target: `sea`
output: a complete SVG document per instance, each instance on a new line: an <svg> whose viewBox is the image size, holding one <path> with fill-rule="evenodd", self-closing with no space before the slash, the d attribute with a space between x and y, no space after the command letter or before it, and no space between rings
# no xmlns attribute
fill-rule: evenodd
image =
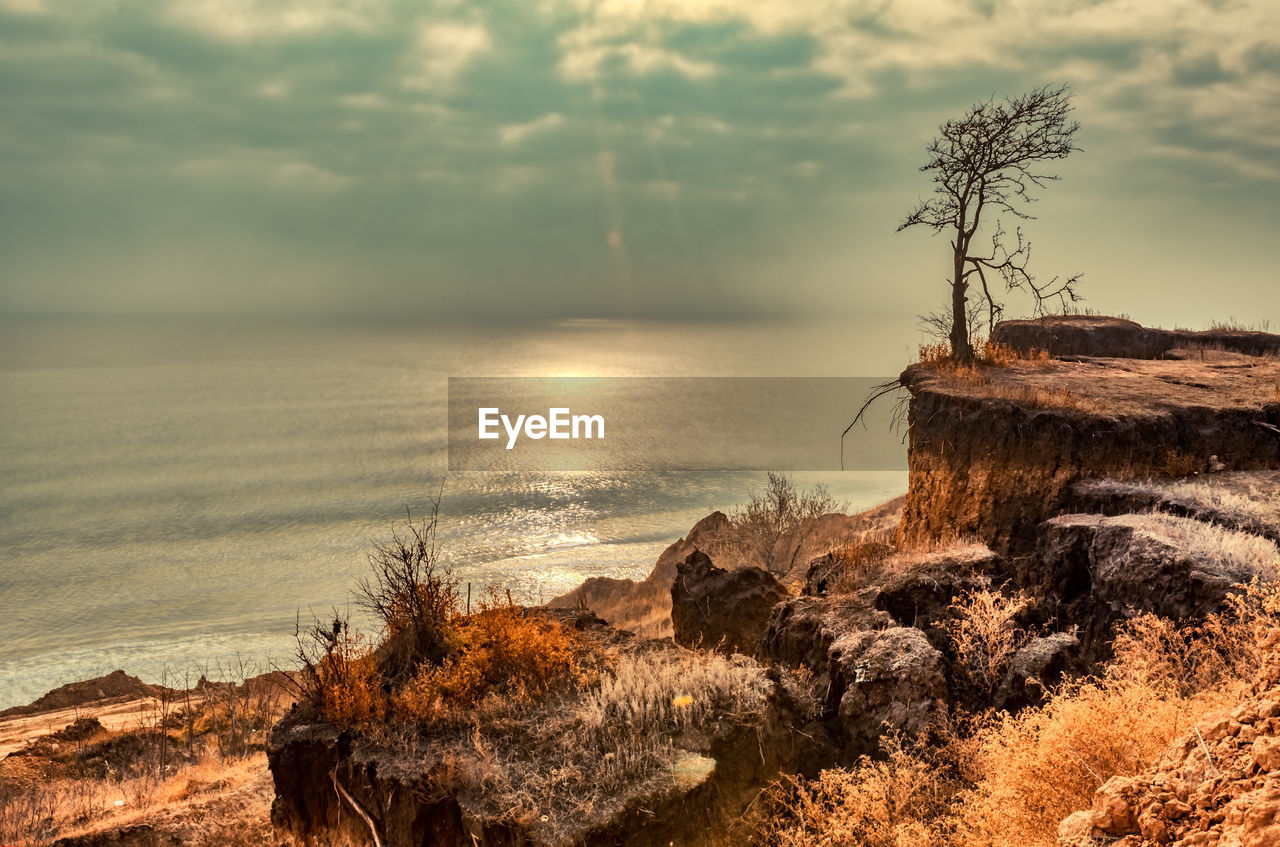
<svg viewBox="0 0 1280 847"><path fill-rule="evenodd" d="M0 330L0 708L27 703L58 685L122 669L145 680L173 685L291 666L295 627L341 612L370 628L353 598L354 582L368 572L367 552L406 518L428 516L438 498L440 558L464 587L501 586L522 602L545 602L592 576L644 578L663 549L711 511L739 506L764 486L758 471L617 471L448 473L446 396L449 377L877 376L896 373L916 339L909 316L863 315L840 321L697 323L589 319L477 326L408 321L268 321L226 318L3 318ZM800 487L823 485L851 510L869 507L905 492L905 470L795 472Z"/></svg>

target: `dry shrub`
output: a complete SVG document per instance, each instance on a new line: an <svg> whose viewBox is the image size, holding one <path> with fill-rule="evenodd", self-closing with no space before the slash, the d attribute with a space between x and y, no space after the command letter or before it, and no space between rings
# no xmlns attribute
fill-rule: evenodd
<svg viewBox="0 0 1280 847"><path fill-rule="evenodd" d="M430 723L457 716L460 711L476 709L493 697L505 707L521 707L540 700L558 686L581 681L588 668L582 655L587 645L581 634L558 621L501 601L493 591L477 613L456 620L457 651L440 666L423 664L396 696L395 705L399 718Z"/></svg>
<svg viewBox="0 0 1280 847"><path fill-rule="evenodd" d="M321 717L328 721L347 726L366 726L385 719L389 702L382 686L382 679L375 656L367 639L358 635L351 634L345 621L334 619L334 638L325 655L312 667L317 683L317 703Z"/></svg>
<svg viewBox="0 0 1280 847"><path fill-rule="evenodd" d="M1019 350L1009 345L994 343L986 339L976 339L974 345L974 360L972 364L963 367L954 357L949 342L925 344L919 347L919 363L931 368L950 371L958 375L977 376L976 369L982 367L993 368L1007 367L1016 362L1048 362L1052 359L1046 351L1035 349L1028 351Z"/></svg>
<svg viewBox="0 0 1280 847"><path fill-rule="evenodd" d="M1175 478L1186 477L1204 470L1206 466L1205 458L1174 449L1167 452L1161 472L1164 476Z"/></svg>
<svg viewBox="0 0 1280 847"><path fill-rule="evenodd" d="M994 692L999 685L1014 655L1028 641L1029 635L1017 627L1015 619L1029 604L1030 600L1020 593L1009 598L995 590L983 589L969 592L955 599L950 606L956 616L947 623L948 635L955 650L958 663L977 690L987 693Z"/></svg>
<svg viewBox="0 0 1280 847"><path fill-rule="evenodd" d="M879 532L869 534L849 541L833 551L831 571L825 575L829 593L837 594L854 592L868 584L883 572L885 565L897 550L891 542L893 532Z"/></svg>
<svg viewBox="0 0 1280 847"><path fill-rule="evenodd" d="M814 780L791 778L775 790L779 814L767 823L757 842L774 847L944 847L951 842L950 817L957 784L945 768L919 750L909 750L890 738L887 757L880 762L864 758L851 770L825 770Z"/></svg>
<svg viewBox="0 0 1280 847"><path fill-rule="evenodd" d="M379 662L385 676L394 681L412 674L421 662L440 665L452 652L453 620L459 605L457 580L449 569L440 567L436 543L438 501L430 517L419 522L407 521L404 532L393 528L390 542L376 542L368 556L372 575L357 582L357 601L381 623L385 637L379 651Z"/></svg>
<svg viewBox="0 0 1280 847"><path fill-rule="evenodd" d="M1226 609L1197 625L1183 626L1145 614L1126 623L1117 635L1115 656L1099 679L1065 685L1045 706L994 719L977 735L972 789L965 793L958 827L960 843L1004 847L1053 846L1059 822L1069 813L1090 806L1095 790L1113 775L1133 774L1153 764L1171 741L1184 732L1204 711L1233 703L1264 661L1260 637L1280 623L1280 584L1256 582L1229 600Z"/></svg>
<svg viewBox="0 0 1280 847"><path fill-rule="evenodd" d="M1055 844L1058 823L1072 811L1090 806L1094 792L1112 775L1134 773L1151 764L1173 738L1186 729L1207 702L1160 697L1141 686L1109 681L1079 685L1059 692L1046 706L999 717L978 734L978 751L972 762L976 785L965 794L957 825L963 844L1020 847Z"/></svg>
<svg viewBox="0 0 1280 847"><path fill-rule="evenodd" d="M739 554L776 574L784 577L794 564L789 561L775 561L774 552L779 540L788 533L810 524L826 514L844 510L847 505L836 501L822 484L809 489L800 489L788 475L769 471L765 490L753 496L746 505L730 513L729 517Z"/></svg>
<svg viewBox="0 0 1280 847"><path fill-rule="evenodd" d="M1095 791L1112 776L1136 773L1148 767L1207 710L1234 703L1265 659L1262 637L1280 625L1280 584L1255 582L1228 599L1227 608L1198 624L1186 625L1144 614L1123 624L1116 639L1114 658L1097 678L1066 683L1041 707L986 716L967 732L947 734L932 750L889 748L885 762L862 761L851 771L826 771L818 781L793 785L778 815L765 826L764 843L795 847L861 844L912 847L1054 847L1059 822L1070 813L1090 805ZM990 598L977 604L980 615L992 619L996 644L1005 644L1002 608L1015 601Z"/></svg>

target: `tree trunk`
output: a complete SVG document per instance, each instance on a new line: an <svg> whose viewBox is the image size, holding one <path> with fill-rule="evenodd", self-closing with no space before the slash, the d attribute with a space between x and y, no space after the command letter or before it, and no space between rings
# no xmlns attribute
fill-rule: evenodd
<svg viewBox="0 0 1280 847"><path fill-rule="evenodd" d="M964 251L957 249L954 260L954 273L952 285L952 325L949 337L953 357L959 362L967 365L973 361L974 353L969 336L967 321L967 284L964 280Z"/></svg>

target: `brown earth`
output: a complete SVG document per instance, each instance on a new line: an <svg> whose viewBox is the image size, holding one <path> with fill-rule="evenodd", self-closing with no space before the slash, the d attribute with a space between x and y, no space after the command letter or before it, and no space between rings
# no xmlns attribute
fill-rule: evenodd
<svg viewBox="0 0 1280 847"><path fill-rule="evenodd" d="M1168 749L1158 764L1138 775L1113 777L1097 790L1092 808L1072 814L1062 822L1058 832L1060 847L1090 847L1101 842L1123 847L1191 847L1195 845L1236 845L1240 847L1272 847L1280 843L1280 630L1272 631L1267 645L1274 651L1250 691L1236 707L1207 714Z"/></svg>
<svg viewBox="0 0 1280 847"><path fill-rule="evenodd" d="M1016 361L1005 367L978 368L974 373L916 365L903 372L900 382L911 391L908 493L900 536L910 541L974 535L1003 555L1024 553L1034 546L1036 526L1069 506L1070 486L1084 479L1182 476L1210 469L1212 456L1227 470L1262 470L1280 466L1280 360L1209 351L1186 360L1146 360L1082 357L1069 361Z"/></svg>

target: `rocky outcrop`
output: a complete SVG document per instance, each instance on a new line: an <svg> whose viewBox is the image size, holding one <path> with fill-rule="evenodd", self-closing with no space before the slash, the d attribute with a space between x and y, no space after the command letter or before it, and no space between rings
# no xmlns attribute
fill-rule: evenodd
<svg viewBox="0 0 1280 847"><path fill-rule="evenodd" d="M943 658L920 630L913 627L894 627L884 630L858 630L845 633L832 644L827 657L828 674L831 680L827 708L836 715L852 752L866 754L878 751L881 736L888 730L910 736L921 734L945 712L946 685L943 670Z"/></svg>
<svg viewBox="0 0 1280 847"><path fill-rule="evenodd" d="M762 646L763 654L784 664L805 667L815 675L815 689L825 692L824 716L839 732L847 756L875 753L885 729L911 734L920 733L945 710L946 687L942 654L930 644L924 633L918 628L895 626L891 615L874 607L877 590L872 588L857 594L820 597L800 596L775 606Z"/></svg>
<svg viewBox="0 0 1280 847"><path fill-rule="evenodd" d="M1035 527L1069 507L1071 486L1085 478L1162 476L1188 463L1201 463L1216 455L1227 471L1280 468L1280 438L1270 427L1280 427L1280 397L1273 388L1280 379L1280 362L1256 359L1250 367L1217 367L1211 357L1201 361L1150 361L1090 359L1073 362L1013 362L1010 366L982 369L973 377L919 365L906 369L900 380L910 390L909 487L899 539L910 542L972 534L1005 556L1025 555L1035 547Z"/></svg>
<svg viewBox="0 0 1280 847"><path fill-rule="evenodd" d="M818 675L827 673L829 649L838 638L852 630L888 629L894 623L891 615L874 607L877 590L869 589L858 593L823 597L803 596L791 598L774 607L761 642L761 656L790 666L805 666Z"/></svg>
<svg viewBox="0 0 1280 847"><path fill-rule="evenodd" d="M686 536L669 545L658 558L649 576L641 581L593 576L571 591L552 600L547 604L548 608L570 609L586 607L614 627L648 638L672 637L670 586L675 577L677 565L696 550L706 551L724 563L736 562L730 521L723 512L715 511L697 522Z"/></svg>
<svg viewBox="0 0 1280 847"><path fill-rule="evenodd" d="M988 587L992 577L1003 570L1003 561L982 544L962 544L925 554L898 554L890 564L887 574L879 581L874 606L889 613L900 625L916 627L928 632L948 617L948 608L955 599L969 592Z"/></svg>
<svg viewBox="0 0 1280 847"><path fill-rule="evenodd" d="M991 334L991 341L1025 353L1040 351L1052 356L1083 356L1152 359L1162 357L1178 344L1174 333L1164 330L1147 328L1131 320L1101 316L1047 316L1030 320L1009 320L998 323Z"/></svg>
<svg viewBox="0 0 1280 847"><path fill-rule="evenodd" d="M1015 653L996 697L997 707L1012 710L1040 703L1050 688L1062 680L1068 671L1079 666L1081 641L1074 633L1059 632L1046 636L1034 638Z"/></svg>
<svg viewBox="0 0 1280 847"><path fill-rule="evenodd" d="M679 564L670 590L674 639L683 646L708 648L755 655L766 629L772 608L789 597L788 591L770 574L760 568L747 567L729 571L714 566L710 558L696 549L685 561Z"/></svg>
<svg viewBox="0 0 1280 847"><path fill-rule="evenodd" d="M160 686L150 685L122 670L115 670L109 674L89 680L70 683L51 690L35 701L27 705L13 707L0 711L0 717L9 717L83 706L106 701L130 700L160 696L164 689Z"/></svg>
<svg viewBox="0 0 1280 847"><path fill-rule="evenodd" d="M573 590L550 601L548 608L587 608L614 626L643 637L660 638L672 636L670 589L678 565L697 549L705 553L726 570L762 565L758 554L750 552L750 545L743 545L726 514L717 511L700 520L687 535L664 550L648 577L641 581L600 577L590 578ZM787 587L798 588L805 575L805 564L850 540L871 533L885 533L893 530L900 520L904 499L899 497L855 515L829 514L785 534L775 543L771 558L785 573L782 578Z"/></svg>
<svg viewBox="0 0 1280 847"><path fill-rule="evenodd" d="M1280 544L1280 485L1280 471L1263 470L1203 474L1190 481L1101 479L1085 480L1073 486L1069 504L1075 511L1111 515L1157 511L1212 523L1243 532L1262 536Z"/></svg>
<svg viewBox="0 0 1280 847"><path fill-rule="evenodd" d="M1233 352L1250 356L1274 355L1280 352L1280 335L1258 331L1219 329L1200 331L1149 328L1128 319L1103 316L1068 315L1049 316L1028 320L1009 320L998 323L992 332L991 341L1024 353L1039 351L1055 357L1080 356L1143 359L1163 358L1177 348L1208 349Z"/></svg>
<svg viewBox="0 0 1280 847"><path fill-rule="evenodd" d="M1245 700L1233 708L1205 715L1194 728L1173 744L1154 767L1136 776L1114 776L1097 790L1092 808L1074 813L1061 823L1058 833L1059 847L1090 847L1098 843L1118 843L1130 847L1188 847L1213 844L1264 847L1280 844L1280 651L1280 630L1270 634L1271 658Z"/></svg>
<svg viewBox="0 0 1280 847"><path fill-rule="evenodd" d="M1280 559L1280 552L1271 541L1184 518L1152 514L1109 517L1098 515L1065 515L1042 524L1038 569L1032 569L1024 583L1041 592L1062 594L1069 600L1086 591L1117 614L1133 610L1177 618L1198 617L1220 609L1228 593L1257 576L1274 577L1274 563Z"/></svg>

